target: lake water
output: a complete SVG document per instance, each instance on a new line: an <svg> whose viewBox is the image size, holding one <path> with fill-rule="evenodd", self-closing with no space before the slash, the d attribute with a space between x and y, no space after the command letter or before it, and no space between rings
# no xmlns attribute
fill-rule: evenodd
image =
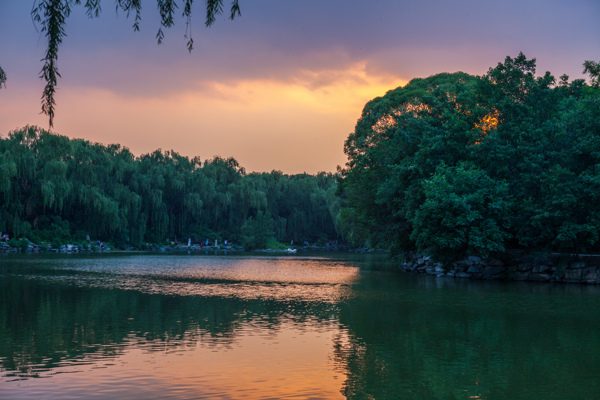
<svg viewBox="0 0 600 400"><path fill-rule="evenodd" d="M391 264L381 257L345 255L286 256L208 255L49 255L0 257L0 399L419 399L600 399L600 288L592 286L469 281L408 274L389 270Z"/></svg>

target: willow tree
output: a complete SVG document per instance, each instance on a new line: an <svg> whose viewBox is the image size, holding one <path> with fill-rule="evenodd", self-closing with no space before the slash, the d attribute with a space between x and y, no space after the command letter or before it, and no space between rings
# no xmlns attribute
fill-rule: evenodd
<svg viewBox="0 0 600 400"><path fill-rule="evenodd" d="M254 225L267 221L270 227L260 234L262 244L268 239L276 238L281 241L332 239L337 237L332 221L337 217L330 212L331 194L335 192L336 178L330 174L288 176L280 172L247 174L234 158L216 158L202 162L198 157L190 159L175 152L158 150L138 157L119 145L104 145L80 139L71 139L34 127L27 127L10 133L7 138L0 138L0 230L14 237L28 237L36 243L42 241L56 244L73 239L83 241L88 237L118 243L162 242L166 239L187 238L228 240L240 243L248 235L258 237Z"/></svg>
<svg viewBox="0 0 600 400"><path fill-rule="evenodd" d="M82 0L35 0L31 13L33 18L47 38L47 47L40 76L46 83L42 97L42 112L49 116L49 124L52 128L56 101L54 96L60 75L57 63L60 45L67 35L65 30L66 22L72 11L73 7L82 5ZM193 0L178 1L174 0L156 0L161 20L156 36L158 44L162 43L164 36L163 28L170 28L175 24L176 12L182 4L182 17L185 21L186 29L187 49L191 52L193 48L193 39L191 33L191 25L193 9ZM116 9L124 12L127 16L134 15L133 31L139 31L141 20L142 0L115 0ZM209 27L216 21L216 17L223 13L223 0L206 0L205 26ZM83 5L89 18L99 17L102 11L99 0L87 0ZM238 0L232 0L229 15L232 20L241 14ZM0 87L5 77L3 72L0 68Z"/></svg>

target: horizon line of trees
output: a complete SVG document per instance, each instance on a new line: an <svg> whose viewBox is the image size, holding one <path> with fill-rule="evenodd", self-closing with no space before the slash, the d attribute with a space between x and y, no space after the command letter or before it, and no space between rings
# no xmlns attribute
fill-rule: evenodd
<svg viewBox="0 0 600 400"><path fill-rule="evenodd" d="M235 159L218 157L201 161L199 157L189 158L172 151L155 151L136 158L128 149L116 144L105 145L58 135L34 126L29 126L9 133L7 138L0 138L0 231L15 237L27 237L33 241L58 242L73 239L83 241L88 237L117 244L159 243L177 238L187 242L187 238L229 240L250 248L265 247L269 240L300 243L333 240L341 237L336 223L339 205L336 195L337 177L329 173L287 175L275 170L269 173L247 173Z"/></svg>

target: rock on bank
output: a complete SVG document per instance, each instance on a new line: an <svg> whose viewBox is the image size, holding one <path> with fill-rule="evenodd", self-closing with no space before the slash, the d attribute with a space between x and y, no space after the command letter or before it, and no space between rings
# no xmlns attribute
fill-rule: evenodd
<svg viewBox="0 0 600 400"><path fill-rule="evenodd" d="M431 275L470 279L552 282L560 282L590 284L600 284L600 256L581 256L574 258L567 255L559 255L537 256L528 255L512 258L511 262L506 262L492 258L483 259L476 256L470 256L462 260L455 262L449 266L444 268L441 263L434 263L428 256L414 255L405 255L404 261L399 268L405 271Z"/></svg>

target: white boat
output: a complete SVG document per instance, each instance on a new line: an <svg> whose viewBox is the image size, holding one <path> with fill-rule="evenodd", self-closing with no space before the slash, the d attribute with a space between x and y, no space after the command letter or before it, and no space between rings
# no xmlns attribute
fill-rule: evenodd
<svg viewBox="0 0 600 400"><path fill-rule="evenodd" d="M297 249L288 248L287 251L289 253L296 253L297 251Z"/></svg>

